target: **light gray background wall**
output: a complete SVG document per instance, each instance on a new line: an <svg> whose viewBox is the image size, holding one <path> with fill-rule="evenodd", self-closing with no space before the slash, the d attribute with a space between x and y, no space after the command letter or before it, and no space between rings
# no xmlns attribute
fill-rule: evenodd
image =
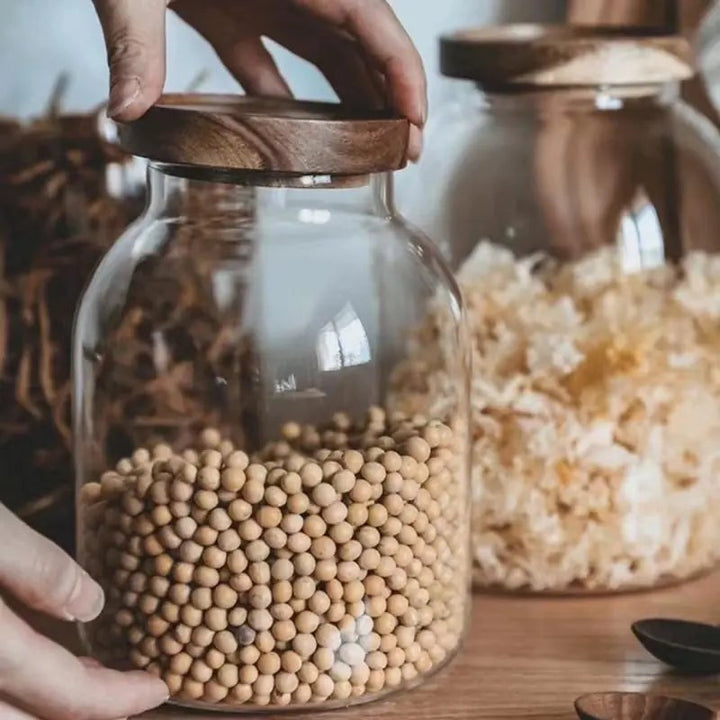
<svg viewBox="0 0 720 720"><path fill-rule="evenodd" d="M66 109L71 110L85 109L103 100L106 90L106 65L101 35L90 0L0 0L0 112L27 116L41 112L57 76L63 70L70 72L72 80L66 96ZM512 19L551 19L558 16L564 3L560 0L392 0L392 5L416 42L426 62L430 76L431 101L439 101L444 90L436 74L436 37L441 32L465 25ZM204 90L233 90L236 86L220 65L209 46L177 18L171 17L168 30L168 90L184 90L201 69L210 71ZM331 99L332 93L316 72L305 63L282 52L279 61L298 97Z"/></svg>

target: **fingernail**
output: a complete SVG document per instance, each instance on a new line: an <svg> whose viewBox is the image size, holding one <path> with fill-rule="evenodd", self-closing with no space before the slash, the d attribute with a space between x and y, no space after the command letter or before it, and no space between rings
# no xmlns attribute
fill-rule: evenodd
<svg viewBox="0 0 720 720"><path fill-rule="evenodd" d="M422 128L425 124L427 120L428 110L428 103L427 96L424 95L417 98L417 103L415 117L412 121Z"/></svg>
<svg viewBox="0 0 720 720"><path fill-rule="evenodd" d="M102 610L105 602L104 593L101 587L83 570L79 574L78 580L68 603L65 609L66 614L70 620L77 620L83 622L88 622L96 618Z"/></svg>
<svg viewBox="0 0 720 720"><path fill-rule="evenodd" d="M126 109L139 97L141 89L138 77L132 77L130 78L122 78L113 83L111 87L107 111L108 117L115 118Z"/></svg>
<svg viewBox="0 0 720 720"><path fill-rule="evenodd" d="M423 144L423 135L421 129L414 125L411 125L408 146L408 158L412 163L417 163L422 152Z"/></svg>

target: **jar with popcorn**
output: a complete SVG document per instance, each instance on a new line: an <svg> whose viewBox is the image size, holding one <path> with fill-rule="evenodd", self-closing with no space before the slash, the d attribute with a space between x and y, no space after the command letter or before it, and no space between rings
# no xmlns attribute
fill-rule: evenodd
<svg viewBox="0 0 720 720"><path fill-rule="evenodd" d="M688 579L713 567L720 556L720 381L716 359L720 346L720 139L712 123L681 102L679 84L693 73L688 47L682 38L629 30L512 26L464 31L441 40L443 74L458 79L456 101L437 116L418 175L421 188L433 187L433 204L422 190L403 199L403 212L442 242L465 295L473 356L471 403L474 579L479 586L524 592L579 593L642 589ZM412 362L417 371L403 407L406 412L426 412L435 402L431 391L446 379L433 351L420 347ZM443 326L440 318L427 321L428 336Z"/></svg>
<svg viewBox="0 0 720 720"><path fill-rule="evenodd" d="M333 105L193 95L165 97L141 119L120 129L123 146L149 160L149 201L144 214L116 243L96 270L79 308L74 342L75 434L79 559L106 592L107 605L99 620L81 629L89 654L112 667L142 669L162 677L174 702L196 708L255 712L259 709L346 706L414 686L450 661L464 634L469 595L469 353L459 292L449 269L431 243L394 215L391 172L405 165L408 122L380 113L358 115ZM412 373L411 359L418 346L435 347L446 372L428 414L403 411L397 390ZM424 327L429 316L443 318L443 331L429 338Z"/></svg>

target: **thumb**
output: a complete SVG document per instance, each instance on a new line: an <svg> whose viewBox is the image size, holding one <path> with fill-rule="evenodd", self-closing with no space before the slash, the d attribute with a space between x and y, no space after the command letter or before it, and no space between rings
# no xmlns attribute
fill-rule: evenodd
<svg viewBox="0 0 720 720"><path fill-rule="evenodd" d="M110 90L107 115L116 120L126 122L139 118L158 98L162 92L165 79L165 28L166 0L93 0L101 24L107 49L110 78Z"/></svg>
<svg viewBox="0 0 720 720"><path fill-rule="evenodd" d="M100 613L105 601L101 587L61 549L23 523L4 506L0 504L0 586L9 592L25 605L66 620L90 621Z"/></svg>

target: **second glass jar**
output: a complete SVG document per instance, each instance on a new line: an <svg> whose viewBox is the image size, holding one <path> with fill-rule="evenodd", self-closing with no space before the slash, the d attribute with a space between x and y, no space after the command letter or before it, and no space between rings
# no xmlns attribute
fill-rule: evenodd
<svg viewBox="0 0 720 720"><path fill-rule="evenodd" d="M473 552L475 580L479 586L522 592L578 593L632 590L676 582L713 568L720 556L720 455L720 376L717 371L720 270L718 231L720 224L720 139L714 126L680 100L680 81L692 73L687 44L680 38L628 30L512 26L463 31L442 40L443 72L466 81L458 84L458 101L435 116L418 173L419 187L401 208L411 220L442 241L465 296L473 349L472 416ZM433 385L433 358L420 351L415 362L426 365L427 386ZM414 412L428 407L418 394Z"/></svg>

